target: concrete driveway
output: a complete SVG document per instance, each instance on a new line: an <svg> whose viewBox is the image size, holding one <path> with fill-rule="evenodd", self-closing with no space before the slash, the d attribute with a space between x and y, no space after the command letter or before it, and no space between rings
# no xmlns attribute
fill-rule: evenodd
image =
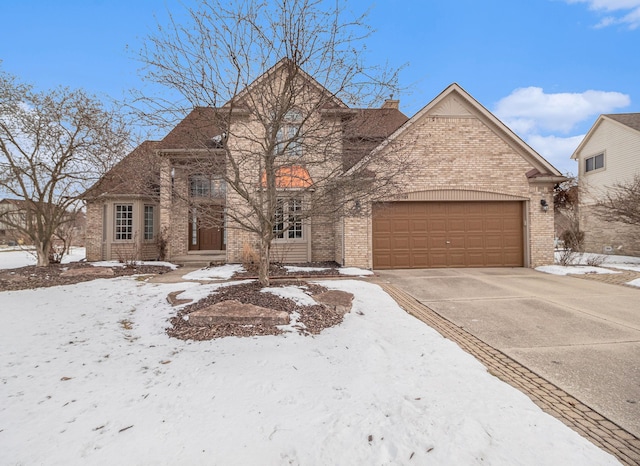
<svg viewBox="0 0 640 466"><path fill-rule="evenodd" d="M637 436L640 436L640 290L572 277L555 276L523 268L497 268L493 269L443 269L376 271L381 280L389 282L410 294L420 302L563 389L584 403Z"/></svg>

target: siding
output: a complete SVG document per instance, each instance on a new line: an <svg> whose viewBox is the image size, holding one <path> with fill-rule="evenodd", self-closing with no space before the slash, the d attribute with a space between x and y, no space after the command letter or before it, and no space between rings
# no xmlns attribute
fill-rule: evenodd
<svg viewBox="0 0 640 466"><path fill-rule="evenodd" d="M271 262L292 263L304 263L309 261L308 256L308 242L286 242L284 243L273 243L271 250Z"/></svg>
<svg viewBox="0 0 640 466"><path fill-rule="evenodd" d="M602 195L606 188L617 183L629 181L640 172L640 133L617 122L612 121L605 118L596 129L579 153L579 176L582 196L581 203L586 204L593 204L596 198ZM603 152L605 153L605 169L585 173L584 160L589 157Z"/></svg>

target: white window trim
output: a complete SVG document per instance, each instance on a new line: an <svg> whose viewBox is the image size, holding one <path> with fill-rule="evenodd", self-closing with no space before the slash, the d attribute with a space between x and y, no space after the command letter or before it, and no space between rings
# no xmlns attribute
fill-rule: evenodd
<svg viewBox="0 0 640 466"><path fill-rule="evenodd" d="M301 237L297 238L290 238L289 236L290 232L295 231L290 228L290 215L288 215L290 211L290 201L299 202L304 205L305 200L301 197L290 197L282 198L282 197L277 200L283 202L283 218L282 222L277 222L277 216L276 219L276 224L281 223L283 224L283 232L281 233L283 237L276 237L272 240L277 243L303 243L307 241L306 223L305 219L300 219L295 223L299 223L301 231ZM302 207L300 207L300 211L303 211ZM275 229L275 223L274 225L274 231Z"/></svg>
<svg viewBox="0 0 640 466"><path fill-rule="evenodd" d="M143 240L147 242L154 242L156 235L156 209L154 205L149 204L145 204L143 208ZM147 233L148 233L147 229L148 225L147 220L147 208L151 209L151 224L150 226L151 238L147 238Z"/></svg>
<svg viewBox="0 0 640 466"><path fill-rule="evenodd" d="M593 154L583 158L583 173L588 175L596 172L604 171L606 168L606 151L600 151ZM598 156L602 156L602 167L589 170L587 170L587 160L593 159L594 166L595 168L595 160Z"/></svg>
<svg viewBox="0 0 640 466"><path fill-rule="evenodd" d="M114 205L114 211L113 209L114 217L114 242L134 242L134 205L131 203L118 203ZM126 226L130 227L130 231L123 233L118 231L119 226L122 227L118 222L118 207L130 207L129 214L130 212L130 217L125 219L127 222ZM119 233L120 235L124 234L131 237L123 238L118 238Z"/></svg>

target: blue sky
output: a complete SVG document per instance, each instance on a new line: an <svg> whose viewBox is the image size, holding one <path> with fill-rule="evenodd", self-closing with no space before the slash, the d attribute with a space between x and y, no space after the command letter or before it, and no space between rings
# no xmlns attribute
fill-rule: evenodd
<svg viewBox="0 0 640 466"><path fill-rule="evenodd" d="M376 32L367 44L370 63L388 63L393 66L409 65L401 72L401 85L409 89L400 96L402 110L410 117L452 82L457 82L564 173L577 171L569 156L600 113L640 112L640 0L448 0L391 0L375 2L356 0L349 3L354 10L361 11L371 7L369 22ZM59 86L80 87L99 96L125 99L128 89L141 87L135 53L158 22L164 23L168 11L178 14L194 2L188 0L0 0L0 17L4 18L0 32L0 57L2 69L43 89Z"/></svg>

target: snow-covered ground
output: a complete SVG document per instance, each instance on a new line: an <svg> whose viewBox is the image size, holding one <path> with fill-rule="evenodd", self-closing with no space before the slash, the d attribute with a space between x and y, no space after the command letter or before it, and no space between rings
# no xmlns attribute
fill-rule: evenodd
<svg viewBox="0 0 640 466"><path fill-rule="evenodd" d="M18 268L30 265L35 265L36 261L35 250L17 247L10 248L0 248L0 269L9 269ZM84 248L72 247L69 254L63 257L62 263L76 262L84 259L86 254L86 249Z"/></svg>
<svg viewBox="0 0 640 466"><path fill-rule="evenodd" d="M355 280L325 281L323 285L354 293L354 308L340 325L311 338L292 333L276 336L186 342L169 338L163 331L175 310L164 299L170 291L187 290L183 295L199 297L221 285L196 283L154 284L125 277L60 287L0 293L0 456L4 464L98 465L129 464L314 465L399 464L468 465L601 465L618 464L616 460L541 410L523 394L489 374L478 361L422 323L404 312L376 285Z"/></svg>
<svg viewBox="0 0 640 466"><path fill-rule="evenodd" d="M536 270L546 273L558 275L579 274L613 274L625 270L640 272L640 257L587 253L576 254L571 264L566 266L558 265L541 266L536 268ZM629 281L627 284L640 287L640 279ZM561 252L556 252L556 263L560 258ZM590 264L600 264L598 265L588 265Z"/></svg>

